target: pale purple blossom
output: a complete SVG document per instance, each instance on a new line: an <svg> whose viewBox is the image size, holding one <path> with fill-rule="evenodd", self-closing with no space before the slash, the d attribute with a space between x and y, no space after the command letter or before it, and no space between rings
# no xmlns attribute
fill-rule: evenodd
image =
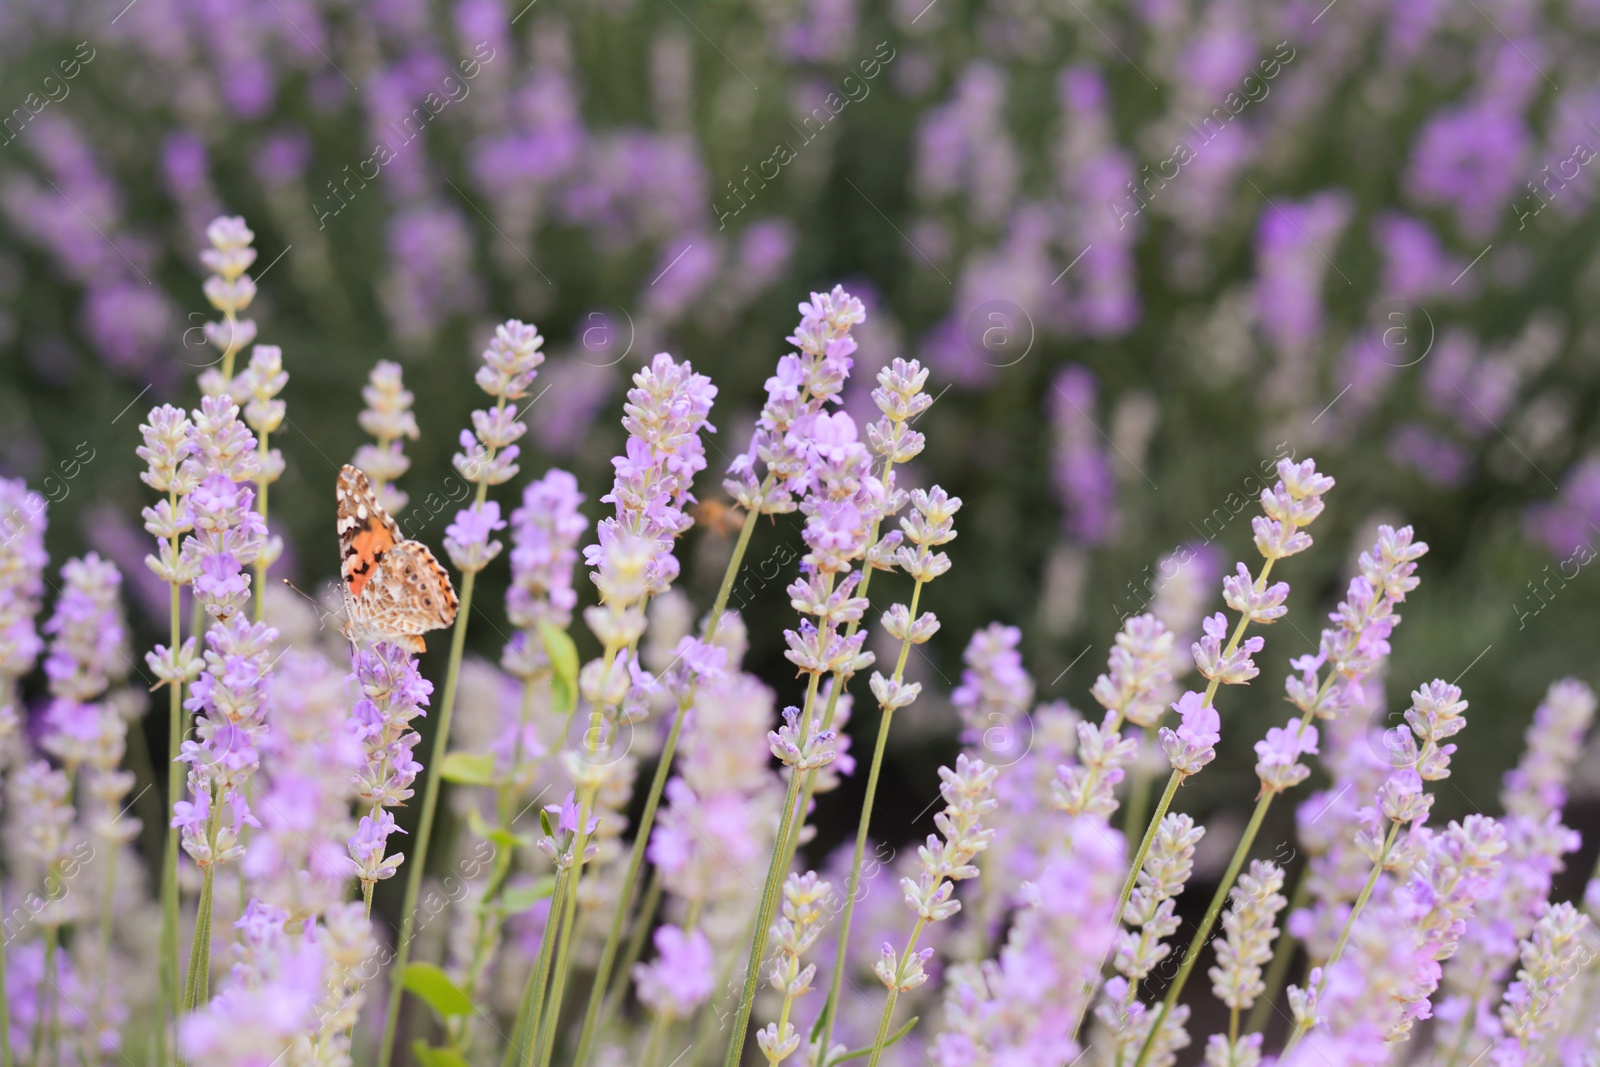
<svg viewBox="0 0 1600 1067"><path fill-rule="evenodd" d="M1220 717L1214 708L1204 701L1202 694L1189 690L1171 707L1180 715L1181 723L1177 729L1162 727L1159 732L1160 743L1175 771L1186 776L1196 773L1215 758L1215 745L1220 739Z"/></svg>
<svg viewBox="0 0 1600 1067"><path fill-rule="evenodd" d="M669 1019L687 1018L711 996L716 984L716 973L712 945L704 933L697 929L686 932L670 923L657 928L653 936L657 954L651 963L634 965L633 976L640 1001L652 1011Z"/></svg>

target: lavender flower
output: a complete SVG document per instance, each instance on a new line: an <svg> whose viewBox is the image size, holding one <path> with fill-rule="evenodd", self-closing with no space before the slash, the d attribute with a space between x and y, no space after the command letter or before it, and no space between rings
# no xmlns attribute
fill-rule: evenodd
<svg viewBox="0 0 1600 1067"><path fill-rule="evenodd" d="M942 921L960 911L960 902L951 898L955 882L978 876L974 860L988 845L995 832L982 826L981 818L997 806L991 794L997 771L980 760L969 760L964 753L958 756L955 768L940 767L941 793L947 806L934 817L942 837L930 835L925 846L919 849L923 867L917 879L903 878L901 883L907 905L918 915L919 924ZM909 968L887 975L879 971L879 978L891 988L908 980Z"/></svg>
<svg viewBox="0 0 1600 1067"><path fill-rule="evenodd" d="M1108 711L1140 726L1155 726L1165 708L1162 699L1164 689L1172 678L1169 668L1173 636L1159 620L1148 614L1128 618L1114 640L1114 646L1109 655L1107 673L1098 676L1090 694Z"/></svg>
<svg viewBox="0 0 1600 1067"><path fill-rule="evenodd" d="M800 1044L800 1035L788 1018L793 1001L808 992L817 969L814 963L802 966L801 957L815 942L822 932L825 920L822 907L830 901L832 888L828 882L819 879L815 872L808 871L804 876L792 872L783 885L782 914L771 928L770 941L776 952L768 980L774 989L784 997L784 1005L780 1021L769 1024L756 1034L757 1043L769 1063L775 1066L794 1053Z"/></svg>
<svg viewBox="0 0 1600 1067"><path fill-rule="evenodd" d="M658 957L649 964L635 964L633 974L640 1002L665 1019L689 1018L709 998L715 987L716 979L712 946L704 933L698 930L685 931L671 924L656 928L653 938Z"/></svg>
<svg viewBox="0 0 1600 1067"><path fill-rule="evenodd" d="M1113 536L1119 523L1115 484L1103 435L1094 422L1097 389L1093 374L1086 368L1072 364L1058 373L1050 396L1051 418L1054 431L1053 470L1055 486L1063 507L1063 522L1067 536L1077 543L1093 546L1104 544Z"/></svg>
<svg viewBox="0 0 1600 1067"><path fill-rule="evenodd" d="M182 831L182 846L202 868L224 863L245 854L239 839L243 825L260 826L247 801L247 785L259 764L259 747L266 733L267 689L271 678L269 655L278 631L259 623L253 625L235 614L206 632L205 668L193 684L184 706L195 714L196 739L182 742L180 759L189 765L188 788L194 801L176 801L172 823ZM232 814L231 824L218 822L212 805L226 801Z"/></svg>
<svg viewBox="0 0 1600 1067"><path fill-rule="evenodd" d="M356 797L370 809L347 844L363 885L390 877L403 859L401 855L385 857L385 841L398 829L392 816L385 809L401 805L414 794L411 786L421 769L412 752L421 739L410 723L424 713L434 687L421 676L414 660L404 649L381 641L369 649L355 651L352 676L361 693L344 728L364 749L364 762L353 778Z"/></svg>
<svg viewBox="0 0 1600 1067"><path fill-rule="evenodd" d="M524 489L522 506L511 514L511 558L512 584L507 594L507 615L512 624L529 630L542 620L564 629L569 623L577 598L571 582L572 571L577 559L576 543L589 524L578 510L585 498L579 491L575 476L553 467L544 477L529 483Z"/></svg>
<svg viewBox="0 0 1600 1067"><path fill-rule="evenodd" d="M1165 814L1157 828L1121 917L1132 929L1118 929L1114 942L1113 965L1120 977L1104 983L1103 1002L1094 1012L1120 1059L1138 1051L1158 1018L1137 1000L1138 985L1171 950L1163 941L1177 931L1180 923L1175 914L1175 898L1180 895L1192 871L1195 844L1204 836L1205 828L1196 826L1189 815ZM1189 1013L1186 1005L1160 1015L1160 1032L1155 1042L1165 1051L1180 1048L1189 1043L1183 1028Z"/></svg>
<svg viewBox="0 0 1600 1067"><path fill-rule="evenodd" d="M17 732L18 716L14 705L16 681L31 670L43 646L33 622L40 608L44 587L43 571L49 559L42 542L46 525L46 501L38 494L29 491L21 480L0 479L0 767L11 760L14 748L8 739Z"/></svg>
<svg viewBox="0 0 1600 1067"><path fill-rule="evenodd" d="M288 910L295 917L337 914L348 894L350 867L344 853L351 828L350 806L363 765L364 747L348 726L350 711L349 679L323 656L291 648L278 657L267 685L270 729L260 741L260 774L252 784L254 812L261 824L240 867L242 875L255 897Z"/></svg>
<svg viewBox="0 0 1600 1067"><path fill-rule="evenodd" d="M1214 995L1232 1010L1248 1009L1265 989L1260 968L1272 957L1272 941L1278 932L1274 924L1275 918L1288 901L1280 893L1284 880L1282 869L1267 861L1255 860L1230 892L1231 906L1221 922L1225 933L1216 946L1217 964L1209 970Z"/></svg>
<svg viewBox="0 0 1600 1067"><path fill-rule="evenodd" d="M1014 718L1033 705L1034 683L1024 667L1019 649L1022 638L1021 630L999 623L992 623L981 630L975 631L963 653L964 668L959 684L951 694L951 703L961 715L964 723L963 741L970 744L976 740L988 726L991 713Z"/></svg>
<svg viewBox="0 0 1600 1067"><path fill-rule="evenodd" d="M310 1045L327 1024L317 1013L328 983L330 947L316 929L298 937L287 932L288 912L253 899L234 927L240 931L236 948L237 962L220 990L202 1009L184 1016L179 1025L179 1047L186 1061L243 1064L260 1057L263 1049L281 1050ZM330 1054L343 1045L334 1032L327 1033Z"/></svg>
<svg viewBox="0 0 1600 1067"><path fill-rule="evenodd" d="M1581 935L1589 931L1589 918L1568 902L1548 904L1529 938L1521 943L1521 967L1507 993L1499 1016L1506 1033L1495 1049L1496 1063L1508 1067L1534 1067L1544 1059L1537 1048L1544 1035L1543 1031L1564 993L1594 954Z"/></svg>
<svg viewBox="0 0 1600 1067"><path fill-rule="evenodd" d="M352 462L369 476L380 504L393 514L403 511L410 498L393 484L409 470L411 460L403 452L405 440L418 440L420 432L411 409L414 397L403 385L401 365L387 360L378 360L361 392L365 406L357 418L362 431L376 439L376 444L363 444L357 450Z"/></svg>
<svg viewBox="0 0 1600 1067"><path fill-rule="evenodd" d="M732 497L751 513L779 514L795 510L790 480L801 475L806 463L802 448L804 438L793 435L793 428L807 418L821 413L828 402L838 402L844 381L850 372L855 344L849 329L865 320L865 310L861 302L837 286L829 293L812 293L810 301L799 304L802 320L789 340L799 351L781 358L775 375L766 381L767 398L748 449L733 460L723 485Z"/></svg>
<svg viewBox="0 0 1600 1067"><path fill-rule="evenodd" d="M460 432L461 450L452 456L453 467L468 481L479 486L479 498L460 512L446 532L445 546L455 566L466 574L480 571L498 555L503 545L491 536L504 526L497 503L482 499L488 487L509 481L519 469L515 461L521 450L515 443L526 431L526 425L518 421L515 403L524 397L545 358L540 350L544 341L534 326L510 319L496 328L496 334L483 353L484 364L475 375L476 384L497 401L492 409L473 411L473 429Z"/></svg>
<svg viewBox="0 0 1600 1067"><path fill-rule="evenodd" d="M231 379L234 355L249 345L256 336L256 323L252 320L237 317L252 304L257 288L247 271L256 259L256 252L252 246L254 236L240 216L217 217L207 228L206 235L212 247L200 253L201 263L213 273L203 283L203 290L212 307L224 316L222 321L206 322L203 331L207 341L221 352L222 370L211 366L200 377L201 391L208 398L232 392L236 385Z"/></svg>
<svg viewBox="0 0 1600 1067"><path fill-rule="evenodd" d="M92 552L85 557L72 559L62 566L62 590L53 613L42 629L53 638L44 666L52 695L58 700L85 703L101 697L110 685L125 678L128 672L124 649L126 634L119 598L121 575L115 566Z"/></svg>
<svg viewBox="0 0 1600 1067"><path fill-rule="evenodd" d="M1215 757L1215 745L1220 739L1220 718L1215 709L1204 703L1202 694L1189 691L1172 706L1182 720L1176 731L1163 726L1159 732L1160 741L1175 771L1186 777L1198 772Z"/></svg>

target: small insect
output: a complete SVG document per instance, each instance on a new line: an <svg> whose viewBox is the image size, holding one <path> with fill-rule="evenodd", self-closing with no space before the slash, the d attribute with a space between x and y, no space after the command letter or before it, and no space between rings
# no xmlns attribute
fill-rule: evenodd
<svg viewBox="0 0 1600 1067"><path fill-rule="evenodd" d="M746 517L742 512L738 512L724 503L714 500L708 500L694 505L690 510L697 523L716 535L725 537L740 530Z"/></svg>
<svg viewBox="0 0 1600 1067"><path fill-rule="evenodd" d="M421 634L452 625L460 605L448 574L429 549L420 542L403 538L396 523L378 502L366 473L350 465L342 466L336 487L337 529L341 556L341 586L347 611L342 633L353 642L389 641L418 654L426 650Z"/></svg>

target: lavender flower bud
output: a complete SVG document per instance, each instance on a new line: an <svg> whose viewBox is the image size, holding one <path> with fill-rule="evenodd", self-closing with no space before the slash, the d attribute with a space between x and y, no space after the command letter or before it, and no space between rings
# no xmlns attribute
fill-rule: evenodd
<svg viewBox="0 0 1600 1067"><path fill-rule="evenodd" d="M1161 697L1171 679L1170 663L1173 637L1153 615L1138 615L1126 620L1108 657L1108 672L1097 677L1090 694L1108 711L1141 726L1155 725L1165 709Z"/></svg>
<svg viewBox="0 0 1600 1067"><path fill-rule="evenodd" d="M1224 653L1224 644L1229 633L1225 616L1219 612L1203 620L1202 627L1205 636L1193 645L1192 649L1197 670L1210 681L1216 681L1222 684L1243 684L1256 676L1259 672L1251 657L1264 647L1264 640L1258 636L1246 638L1230 653Z"/></svg>
<svg viewBox="0 0 1600 1067"><path fill-rule="evenodd" d="M1318 753L1318 733L1315 727L1308 724L1302 727L1299 721L1291 721L1287 727L1269 729L1264 740L1258 742L1253 746L1258 758L1256 770L1263 792L1281 793L1309 777L1309 768L1299 762L1299 755Z"/></svg>
<svg viewBox="0 0 1600 1067"><path fill-rule="evenodd" d="M1265 988L1260 969L1272 957L1272 942L1278 931L1274 924L1277 914L1288 902L1280 893L1284 880L1283 871L1271 862L1254 860L1247 874L1242 875L1230 893L1230 907L1222 919L1224 934L1216 946L1217 964L1208 971L1215 995L1232 1010L1249 1009Z"/></svg>
<svg viewBox="0 0 1600 1067"><path fill-rule="evenodd" d="M475 376L476 383L489 395L504 400L517 400L524 397L545 358L541 350L544 340L535 327L513 319L496 327L495 335L483 353L484 365Z"/></svg>
<svg viewBox="0 0 1600 1067"><path fill-rule="evenodd" d="M1273 622L1287 613L1284 603L1290 590L1288 584L1281 581L1262 589L1257 590L1256 583L1243 563L1238 563L1236 575L1223 578L1224 597L1226 604L1234 611L1247 617L1252 623L1265 624Z"/></svg>
<svg viewBox="0 0 1600 1067"><path fill-rule="evenodd" d="M1521 966L1514 981L1507 990L1499 1016L1506 1033L1497 1049L1497 1062L1523 1062L1517 1053L1525 1053L1542 1039L1544 1027L1556 1013L1559 1000L1594 955L1583 935L1589 933L1590 920L1569 902L1548 904L1529 938L1520 944Z"/></svg>
<svg viewBox="0 0 1600 1067"><path fill-rule="evenodd" d="M1163 726L1159 732L1160 742L1175 771L1185 776L1193 775L1215 758L1214 746L1220 738L1220 717L1213 707L1204 703L1202 694L1191 691L1186 693L1172 706L1183 721L1176 731Z"/></svg>
<svg viewBox="0 0 1600 1067"><path fill-rule="evenodd" d="M148 467L140 475L141 480L161 493L172 492L181 497L191 491L196 483L196 472L184 462L192 452L190 420L186 412L170 404L151 409L148 422L139 427L145 443L135 451Z"/></svg>

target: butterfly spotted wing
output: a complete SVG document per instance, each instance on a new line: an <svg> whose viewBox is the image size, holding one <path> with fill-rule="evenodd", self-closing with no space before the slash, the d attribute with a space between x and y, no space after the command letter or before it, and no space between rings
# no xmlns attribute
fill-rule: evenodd
<svg viewBox="0 0 1600 1067"><path fill-rule="evenodd" d="M423 543L402 538L398 526L376 499L367 475L349 464L340 470L336 488L337 526L341 557L341 582L346 608L345 635L353 641L389 641L417 653L425 650L424 633L452 625L460 605L447 572Z"/></svg>

